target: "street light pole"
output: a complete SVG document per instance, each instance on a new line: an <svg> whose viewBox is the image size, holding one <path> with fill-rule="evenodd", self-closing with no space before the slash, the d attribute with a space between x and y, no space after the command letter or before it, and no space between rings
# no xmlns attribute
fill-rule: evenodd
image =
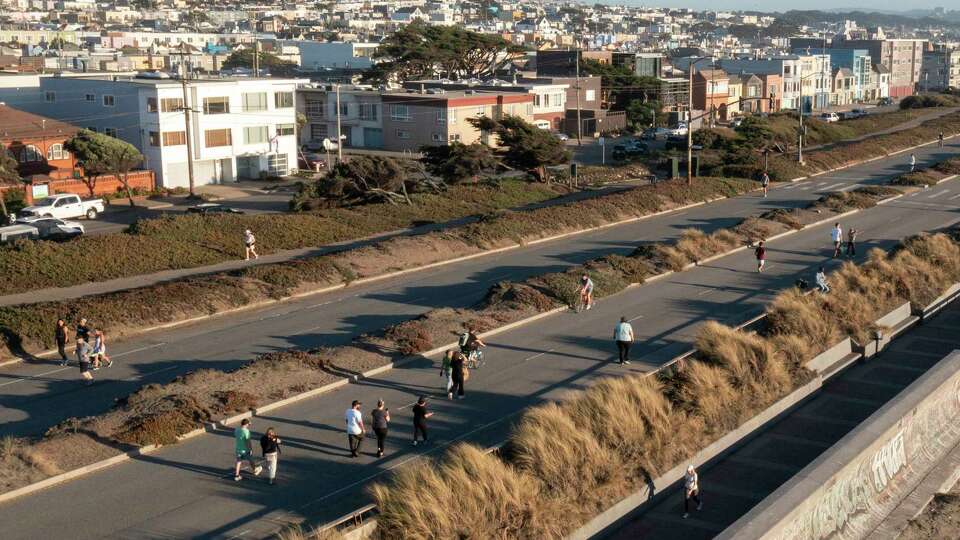
<svg viewBox="0 0 960 540"><path fill-rule="evenodd" d="M342 163L343 160L342 155L342 146L343 140L341 124L341 111L340 88L340 84L336 84L336 108L337 112L336 116L337 122L337 151L338 163Z"/></svg>
<svg viewBox="0 0 960 540"><path fill-rule="evenodd" d="M688 111L686 126L687 124L687 177L686 181L687 185L692 185L692 120L693 100L692 96L693 90L693 74L695 62L691 62L688 71L689 80L688 85Z"/></svg>

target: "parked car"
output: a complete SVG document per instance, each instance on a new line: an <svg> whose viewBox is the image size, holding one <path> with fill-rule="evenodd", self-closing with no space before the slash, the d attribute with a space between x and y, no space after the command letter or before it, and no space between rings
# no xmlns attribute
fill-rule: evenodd
<svg viewBox="0 0 960 540"><path fill-rule="evenodd" d="M877 105L880 106L889 106L894 104L894 102L892 98L888 97L884 97L879 99Z"/></svg>
<svg viewBox="0 0 960 540"><path fill-rule="evenodd" d="M188 208L186 212L204 215L223 214L243 214L243 211L216 203L202 203Z"/></svg>
<svg viewBox="0 0 960 540"><path fill-rule="evenodd" d="M839 113L841 120L849 120L863 117L867 116L868 112L864 109L855 108L848 111Z"/></svg>
<svg viewBox="0 0 960 540"><path fill-rule="evenodd" d="M613 147L613 159L622 160L639 156L649 152L649 148L647 144L639 141L628 141L624 144L620 144Z"/></svg>
<svg viewBox="0 0 960 540"><path fill-rule="evenodd" d="M675 127L669 129L668 136L686 136L688 131L687 125L681 122Z"/></svg>
<svg viewBox="0 0 960 540"><path fill-rule="evenodd" d="M686 134L681 135L672 135L667 138L665 149L669 150L687 150L688 139ZM697 144L691 144L691 150L702 150L704 146Z"/></svg>
<svg viewBox="0 0 960 540"><path fill-rule="evenodd" d="M39 231L35 227L24 224L15 224L2 227L0 227L0 244L12 243L17 240L24 239L39 239Z"/></svg>
<svg viewBox="0 0 960 540"><path fill-rule="evenodd" d="M826 112L820 114L818 118L822 121L830 123L835 122L839 122L840 118L838 114L833 112Z"/></svg>
<svg viewBox="0 0 960 540"><path fill-rule="evenodd" d="M62 241L68 240L85 234L85 229L83 225L76 221L64 220L56 218L44 217L29 217L18 219L17 223L31 226L36 228L39 234L39 238L47 240Z"/></svg>
<svg viewBox="0 0 960 540"><path fill-rule="evenodd" d="M673 132L672 128L663 127L657 127L655 128L649 128L642 133L641 137L642 139L651 140L664 139L670 136Z"/></svg>
<svg viewBox="0 0 960 540"><path fill-rule="evenodd" d="M36 201L33 205L21 209L18 214L18 218L41 217L52 217L62 219L70 219L84 217L88 219L94 219L104 211L104 203L102 199L81 200L80 196L73 194L58 194Z"/></svg>
<svg viewBox="0 0 960 540"><path fill-rule="evenodd" d="M569 140L569 136L567 134L559 132L553 132L557 139L561 141L565 141Z"/></svg>

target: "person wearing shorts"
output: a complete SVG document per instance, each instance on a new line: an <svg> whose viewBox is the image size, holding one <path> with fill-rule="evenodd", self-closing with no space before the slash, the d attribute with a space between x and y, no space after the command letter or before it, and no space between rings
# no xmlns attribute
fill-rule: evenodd
<svg viewBox="0 0 960 540"><path fill-rule="evenodd" d="M578 290L580 295L580 299L586 310L591 309L593 300L592 295L594 287L594 284L588 275L584 274L580 281L580 286Z"/></svg>
<svg viewBox="0 0 960 540"><path fill-rule="evenodd" d="M244 233L245 255L245 260L249 260L252 254L253 258L258 260L258 255L256 252L256 239L254 235L251 230L247 229Z"/></svg>
<svg viewBox="0 0 960 540"><path fill-rule="evenodd" d="M760 241L755 251L755 256L757 260L757 272L762 272L765 264L766 251L765 249L764 242Z"/></svg>
<svg viewBox="0 0 960 540"><path fill-rule="evenodd" d="M107 354L106 349L105 338L101 330L96 330L94 333L94 341L92 353L93 365L93 369L96 370L100 369L101 362L105 361L107 363L107 367L111 367L113 362L112 361Z"/></svg>
<svg viewBox="0 0 960 540"><path fill-rule="evenodd" d="M78 364L80 368L81 375L84 380L85 385L90 386L93 382L93 377L91 371L91 348L83 337L78 337L76 341L76 348L75 352L78 360Z"/></svg>
<svg viewBox="0 0 960 540"><path fill-rule="evenodd" d="M770 178L766 171L764 172L761 179L762 189L764 198L768 197L768 191L770 182Z"/></svg>
<svg viewBox="0 0 960 540"><path fill-rule="evenodd" d="M256 477L262 472L262 468L255 461L253 455L250 428L251 424L249 418L244 418L241 423L234 431L236 461L234 471L234 480L239 482L242 478L241 474L241 468L244 462L248 463L251 470Z"/></svg>
<svg viewBox="0 0 960 540"><path fill-rule="evenodd" d="M843 242L843 232L841 227L839 223L835 223L835 225L831 232L831 238L835 248L833 258L839 257L841 253L841 249Z"/></svg>

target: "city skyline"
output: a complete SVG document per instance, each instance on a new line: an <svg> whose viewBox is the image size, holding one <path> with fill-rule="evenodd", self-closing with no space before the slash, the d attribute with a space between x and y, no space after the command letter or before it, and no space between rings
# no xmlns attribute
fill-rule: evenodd
<svg viewBox="0 0 960 540"><path fill-rule="evenodd" d="M650 2L639 0L600 0L603 4L614 5L621 4L631 6L662 7L675 8L689 8L697 10L714 10L755 11L772 13L796 10L816 10L877 12L889 14L904 14L914 10L934 9L938 7L943 7L949 9L942 0L937 0L913 2L905 10L903 4L894 0L881 0L874 2L868 7L840 6L829 0L814 0L805 4L802 8L787 3L771 6L769 2L754 0L725 0L721 1L705 0L662 0L655 2Z"/></svg>

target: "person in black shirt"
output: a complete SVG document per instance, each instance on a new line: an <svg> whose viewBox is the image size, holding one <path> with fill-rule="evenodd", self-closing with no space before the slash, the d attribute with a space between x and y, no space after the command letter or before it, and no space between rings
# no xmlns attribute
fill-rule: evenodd
<svg viewBox="0 0 960 540"><path fill-rule="evenodd" d="M458 399L464 399L464 385L466 373L466 369L465 365L466 361L466 356L462 353L456 353L451 361L451 376L453 383L448 394L448 399L452 399L455 390L457 393Z"/></svg>
<svg viewBox="0 0 960 540"><path fill-rule="evenodd" d="M85 318L81 318L76 328L76 338L83 338L84 342L90 343L91 328L89 327Z"/></svg>
<svg viewBox="0 0 960 540"><path fill-rule="evenodd" d="M420 396L416 404L413 408L414 420L414 437L413 444L415 447L418 443L418 436L422 436L423 443L425 444L428 439L426 421L427 418L431 417L434 413L427 411L426 396Z"/></svg>
<svg viewBox="0 0 960 540"><path fill-rule="evenodd" d="M61 358L61 366L66 366L68 363L68 357L65 351L65 349L67 338L67 329L65 321L62 319L58 319L56 324L55 333L55 339L58 352Z"/></svg>
<svg viewBox="0 0 960 540"><path fill-rule="evenodd" d="M377 457L383 457L384 453L384 444L388 431L388 424L390 420L389 408L385 408L385 404L383 400L378 400L376 408L371 412L372 418L372 427L377 439Z"/></svg>
<svg viewBox="0 0 960 540"><path fill-rule="evenodd" d="M273 485L275 480L280 449L281 441L278 437L274 428L270 426L260 440L260 443L268 475L269 484Z"/></svg>

